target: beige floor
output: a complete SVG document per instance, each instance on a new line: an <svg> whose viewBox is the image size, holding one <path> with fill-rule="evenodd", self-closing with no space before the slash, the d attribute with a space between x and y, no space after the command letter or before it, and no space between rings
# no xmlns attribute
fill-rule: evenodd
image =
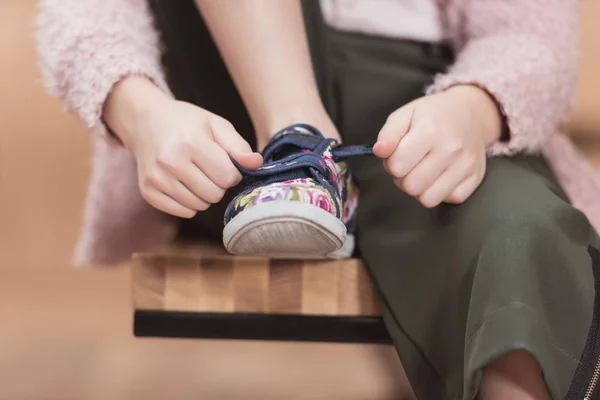
<svg viewBox="0 0 600 400"><path fill-rule="evenodd" d="M399 399L407 386L398 362L391 348L371 346L286 344L240 342L136 339L132 337L127 268L107 270L75 270L70 267L69 259L80 223L80 213L88 173L90 143L82 125L74 118L62 113L60 103L44 95L36 67L32 36L34 0L0 0L0 122L0 400L67 399L127 400L140 399ZM593 161L600 160L600 146L594 136L599 114L590 111L598 98L590 83L581 86L575 126L582 134L581 142ZM585 52L584 79L593 79L600 63L598 53ZM596 2L586 1L586 31L600 13ZM586 43L591 49L599 36L587 33Z"/></svg>

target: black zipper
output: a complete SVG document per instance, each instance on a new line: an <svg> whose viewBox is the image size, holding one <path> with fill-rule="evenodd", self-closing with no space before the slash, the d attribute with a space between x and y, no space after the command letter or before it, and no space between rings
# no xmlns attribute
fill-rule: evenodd
<svg viewBox="0 0 600 400"><path fill-rule="evenodd" d="M600 294L600 251L592 247L588 247L588 251L592 259L592 264L594 279L595 293L594 306L592 320L586 343L572 382L565 400L600 400Z"/></svg>

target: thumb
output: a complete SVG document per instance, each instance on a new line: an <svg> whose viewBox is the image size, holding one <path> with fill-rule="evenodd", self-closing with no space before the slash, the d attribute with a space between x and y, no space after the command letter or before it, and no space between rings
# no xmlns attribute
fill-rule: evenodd
<svg viewBox="0 0 600 400"><path fill-rule="evenodd" d="M378 158L386 159L390 157L399 144L401 139L403 138L410 129L411 122L414 108L410 105L406 105L393 112L387 119L384 125L379 132L377 141L373 148L374 153Z"/></svg>
<svg viewBox="0 0 600 400"><path fill-rule="evenodd" d="M238 133L230 122L220 117L214 117L209 120L215 142L222 148L242 166L248 169L258 169L262 164L263 160L260 153L254 152L248 142Z"/></svg>
<svg viewBox="0 0 600 400"><path fill-rule="evenodd" d="M255 153L234 153L230 154L241 166L247 169L253 170L257 169L262 166L263 162L262 154L254 152Z"/></svg>

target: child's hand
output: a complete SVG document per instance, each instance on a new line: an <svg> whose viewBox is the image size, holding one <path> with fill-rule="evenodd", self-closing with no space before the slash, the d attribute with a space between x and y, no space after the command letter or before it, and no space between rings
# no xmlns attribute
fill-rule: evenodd
<svg viewBox="0 0 600 400"><path fill-rule="evenodd" d="M486 147L492 142L501 138L502 120L496 103L485 91L473 86L456 86L444 92L420 98L408 104L391 114L380 132L374 150L377 156L384 159L384 167L392 175L397 186L410 195L414 196L426 207L435 207L444 201L451 203L462 203L474 192L484 178L486 163Z"/></svg>
<svg viewBox="0 0 600 400"><path fill-rule="evenodd" d="M199 210L205 210L223 197L225 190L235 186L242 177L228 156L233 156L242 166L256 170L262 163L262 156L253 152L249 144L239 135L228 121L203 109L188 103L173 100L162 93L148 81L130 81L128 89L118 87L114 90L129 90L129 93L113 92L105 108L104 118L136 158L140 190L144 199L153 206L167 213L184 218L192 218ZM118 99L124 95L128 99ZM132 100L136 105L131 108Z"/></svg>

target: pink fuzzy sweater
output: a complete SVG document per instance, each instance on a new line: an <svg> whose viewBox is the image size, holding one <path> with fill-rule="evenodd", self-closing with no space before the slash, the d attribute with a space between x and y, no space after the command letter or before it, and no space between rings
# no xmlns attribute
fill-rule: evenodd
<svg viewBox="0 0 600 400"><path fill-rule="evenodd" d="M76 255L77 264L110 264L128 260L132 252L154 248L171 242L177 233L177 220L154 209L141 198L137 184L135 161L127 151L106 140L107 131L100 118L103 104L113 85L127 75L146 75L168 93L161 65L157 34L153 27L152 17L145 0L42 0L38 22L38 47L42 72L50 92L63 98L68 108L78 114L98 136L90 187L85 212L85 221ZM457 52L457 60L450 70L438 76L428 92L437 92L459 83L474 84L484 88L496 98L509 124L510 141L493 145L489 150L491 155L506 155L543 152L575 206L584 211L596 228L600 229L600 186L591 168L580 156L567 138L558 132L558 126L566 117L574 95L577 78L579 10L577 0L436 0L445 36L451 40ZM391 3L402 0L378 0L376 4ZM394 18L382 12L381 18Z"/></svg>

